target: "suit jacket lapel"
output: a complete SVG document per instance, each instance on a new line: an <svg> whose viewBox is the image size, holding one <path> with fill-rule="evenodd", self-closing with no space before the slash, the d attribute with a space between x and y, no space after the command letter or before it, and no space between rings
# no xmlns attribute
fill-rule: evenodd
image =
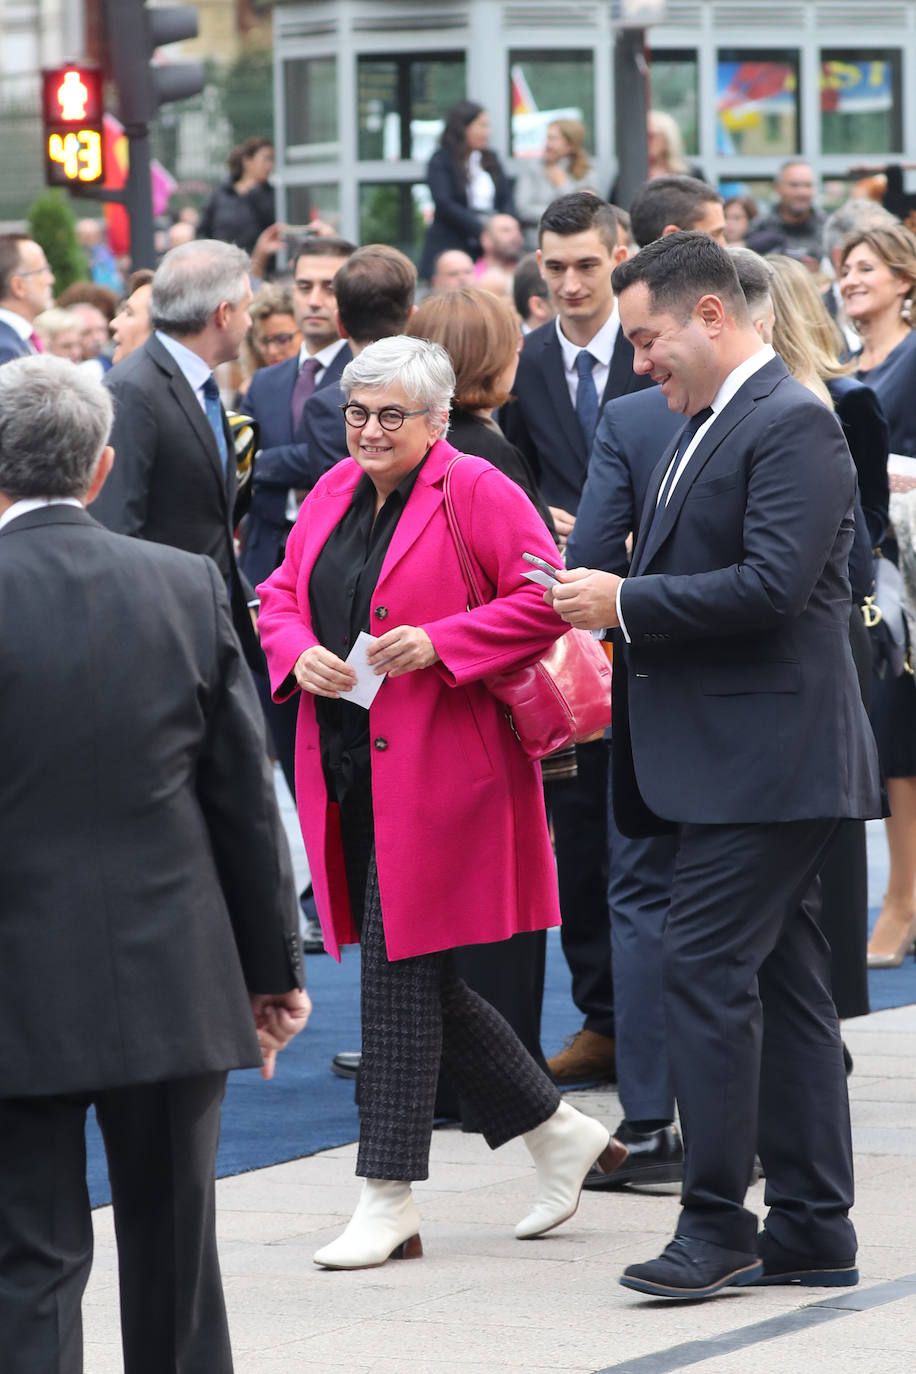
<svg viewBox="0 0 916 1374"><path fill-rule="evenodd" d="M190 424L204 451L208 465L218 485L223 500L227 500L227 476L223 471L216 440L201 404L174 358L160 343L154 334L146 344L150 353L162 370L168 374L170 391ZM227 438L229 459L234 461L231 441Z"/></svg>
<svg viewBox="0 0 916 1374"><path fill-rule="evenodd" d="M711 456L736 426L754 409L755 399L750 393L740 393L716 416L696 447L675 486L664 510L657 510L651 520L639 553L637 572L647 565L673 529L689 490ZM654 472L652 485L656 499L660 485L680 436L681 430L673 445L669 447L663 467L660 462L661 473L657 483Z"/></svg>
<svg viewBox="0 0 916 1374"><path fill-rule="evenodd" d="M444 501L443 482L447 467L458 451L445 440L439 440L432 447L398 523L385 557L378 582L380 586L416 541L434 515L442 506Z"/></svg>
<svg viewBox="0 0 916 1374"><path fill-rule="evenodd" d="M562 349L556 334L556 328L552 323L547 330L543 345L537 360L541 378L555 416L557 429L561 436L575 469L584 474L587 467L589 455L585 447L579 420L569 395Z"/></svg>
<svg viewBox="0 0 916 1374"><path fill-rule="evenodd" d="M610 400L627 394L633 387L635 376L633 370L634 348L624 334L622 328L618 328L610 363L608 377L601 400L601 409Z"/></svg>

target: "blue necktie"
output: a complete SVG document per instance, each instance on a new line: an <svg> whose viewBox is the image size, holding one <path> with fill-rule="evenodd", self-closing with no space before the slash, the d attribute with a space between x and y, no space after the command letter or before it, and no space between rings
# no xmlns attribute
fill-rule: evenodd
<svg viewBox="0 0 916 1374"><path fill-rule="evenodd" d="M575 366L578 377L578 384L576 396L576 411L582 430L588 452L590 452L599 415L599 401L592 371L597 359L583 348L576 357Z"/></svg>
<svg viewBox="0 0 916 1374"><path fill-rule="evenodd" d="M202 389L205 405L205 412L216 442L223 471L226 472L228 453L226 439L223 424L223 414L218 387L212 372L203 385Z"/></svg>
<svg viewBox="0 0 916 1374"><path fill-rule="evenodd" d="M666 505L683 455L700 428L713 414L712 408L707 406L696 413L688 422L681 434L675 454L662 485L657 503L656 510L662 510Z"/></svg>

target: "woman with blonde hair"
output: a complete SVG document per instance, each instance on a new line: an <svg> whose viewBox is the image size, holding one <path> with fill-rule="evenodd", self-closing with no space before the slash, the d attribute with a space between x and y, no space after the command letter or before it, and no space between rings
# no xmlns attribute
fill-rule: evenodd
<svg viewBox="0 0 916 1374"><path fill-rule="evenodd" d="M538 247L537 228L541 216L549 204L559 196L576 190L595 189L593 165L585 151L586 128L579 119L562 118L551 122L547 127L542 157L524 162L518 177L515 190L516 213L523 230L526 248L532 250Z"/></svg>
<svg viewBox="0 0 916 1374"><path fill-rule="evenodd" d="M857 472L859 488L856 539L850 555L850 580L854 589L850 621L850 643L866 710L872 702L872 660L868 634L859 606L871 587L872 566L869 551L882 543L888 525L888 427L875 392L850 375L855 364L839 362L845 343L837 325L830 317L810 272L799 261L780 254L765 259L771 271L770 288L775 314L772 342L791 372L833 408L842 425ZM832 993L840 1020L869 1013L867 978L867 859L864 821L843 821L839 827L821 872L822 898L821 926L832 948ZM846 1051L847 1070L852 1063Z"/></svg>
<svg viewBox="0 0 916 1374"><path fill-rule="evenodd" d="M863 341L856 375L876 393L888 421L890 452L916 458L916 406L912 403L916 386L916 238L906 227L896 224L853 231L840 248L839 286L847 317ZM891 814L886 823L890 863L887 892L869 943L869 964L874 967L899 967L916 934L916 685L910 672L875 680L872 719L882 769L886 777ZM882 546L882 555L897 563L899 554L896 538L889 537Z"/></svg>
<svg viewBox="0 0 916 1374"><path fill-rule="evenodd" d="M242 378L238 396L244 396L255 373L261 369L289 359L298 353L301 343L301 333L296 321L291 286L268 283L261 286L254 296L249 307L251 325L242 344L239 360Z"/></svg>

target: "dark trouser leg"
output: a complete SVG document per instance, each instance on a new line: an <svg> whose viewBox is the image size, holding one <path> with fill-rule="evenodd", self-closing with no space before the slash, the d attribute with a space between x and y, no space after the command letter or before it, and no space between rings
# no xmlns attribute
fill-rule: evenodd
<svg viewBox="0 0 916 1374"><path fill-rule="evenodd" d="M621 1101L627 1121L672 1121L674 1114L674 1097L668 1053L662 969L664 930L672 889L677 841L674 835L630 840L618 831L609 798L607 815L609 864L608 903L610 910L617 1076Z"/></svg>
<svg viewBox="0 0 916 1374"><path fill-rule="evenodd" d="M548 784L548 797L555 838L561 915L561 941L572 979L572 999L583 1016L586 1029L612 1038L615 1034L610 931L608 910L607 801L608 745L602 740L577 746L578 777L572 780Z"/></svg>
<svg viewBox="0 0 916 1374"><path fill-rule="evenodd" d="M0 1100L0 1366L6 1374L83 1374L81 1304L91 1265L93 1242L91 1217L86 1182L85 1135L86 1097L40 1097Z"/></svg>
<svg viewBox="0 0 916 1374"><path fill-rule="evenodd" d="M664 943L665 1002L674 1085L685 1135L686 1155L679 1233L742 1252L756 1251L757 1219L742 1206L758 1139L758 1105L763 1104L759 1151L777 1196L794 1195L797 1219L813 1224L820 1217L845 1239L845 1211L851 1203L851 1162L845 1078L835 1012L827 996L829 952L805 902L836 824L827 820L764 825L682 827ZM826 1153L819 1160L804 1157L815 1139ZM776 1228L773 1238L791 1244ZM788 1068L794 1054L799 1067Z"/></svg>
<svg viewBox="0 0 916 1374"><path fill-rule="evenodd" d="M104 1092L96 1097L96 1109L108 1156L118 1248L125 1374L232 1374L232 1361L215 1237L215 1162L226 1073L215 1073Z"/></svg>
<svg viewBox="0 0 916 1374"><path fill-rule="evenodd" d="M470 1103L487 1141L494 1146L534 1126L551 1115L560 1101L554 1086L533 1061L504 1020L454 975L447 952L393 961L387 959L374 849L370 859L361 937L362 1053L359 1094L361 1126L356 1174L369 1178L407 1181L426 1178L440 1056Z"/></svg>

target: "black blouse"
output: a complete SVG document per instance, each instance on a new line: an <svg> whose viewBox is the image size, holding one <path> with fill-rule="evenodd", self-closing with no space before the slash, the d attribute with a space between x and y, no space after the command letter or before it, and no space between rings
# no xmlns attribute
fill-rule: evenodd
<svg viewBox="0 0 916 1374"><path fill-rule="evenodd" d="M309 581L309 598L313 630L319 642L345 661L361 631L369 632L371 600L390 543L426 457L393 489L375 517L376 488L365 473L355 488L351 503L329 536L315 562ZM368 776L370 761L369 713L366 709L347 700L315 696L322 762L329 796L340 802L358 778Z"/></svg>

